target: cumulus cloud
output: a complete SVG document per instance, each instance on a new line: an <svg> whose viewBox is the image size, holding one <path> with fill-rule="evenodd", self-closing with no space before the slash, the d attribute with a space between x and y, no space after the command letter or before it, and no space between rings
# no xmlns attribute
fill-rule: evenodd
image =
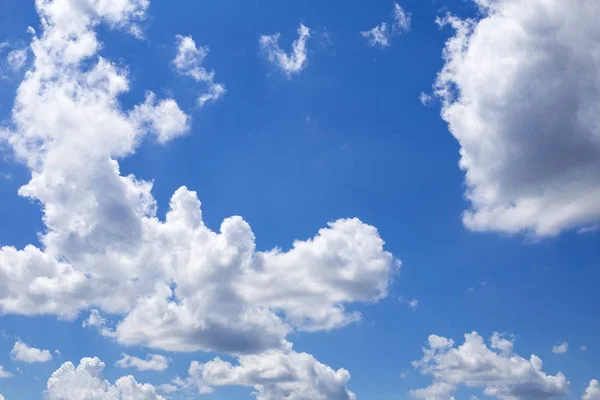
<svg viewBox="0 0 600 400"><path fill-rule="evenodd" d="M369 30L359 32L368 41L369 45L374 46L386 47L390 46L391 37L401 34L409 32L411 28L411 14L407 12L396 2L394 2L393 13L393 22L390 27L387 22L383 22Z"/></svg>
<svg viewBox="0 0 600 400"><path fill-rule="evenodd" d="M198 82L206 84L208 88L208 92L201 94L198 98L198 104L201 108L207 101L215 101L224 96L226 92L224 85L214 82L215 71L207 71L202 65L209 51L208 47L197 47L195 42L191 36L186 37L179 35L176 36L178 49L177 54L173 62L178 72L183 75L191 77Z"/></svg>
<svg viewBox="0 0 600 400"><path fill-rule="evenodd" d="M217 358L205 364L192 362L187 380L176 380L180 386L195 386L200 393L211 393L215 387L228 386L242 386L254 388L258 400L356 400L355 395L347 389L346 385L351 376L346 370L342 369L335 371L331 368L318 362L313 356L305 353L297 353L291 349L269 351L263 354L243 356L239 358L237 366Z"/></svg>
<svg viewBox="0 0 600 400"><path fill-rule="evenodd" d="M598 381L598 380L593 379L595 380L591 380L589 385L582 396L582 400L600 400L600 385Z"/></svg>
<svg viewBox="0 0 600 400"><path fill-rule="evenodd" d="M15 71L20 71L27 62L28 54L26 47L25 49L17 49L10 52L7 57L7 61L10 67Z"/></svg>
<svg viewBox="0 0 600 400"><path fill-rule="evenodd" d="M19 361L32 364L33 363L44 363L52 360L52 356L49 350L42 350L28 346L28 345L18 340L14 345L14 346L11 352L11 357L16 360Z"/></svg>
<svg viewBox="0 0 600 400"><path fill-rule="evenodd" d="M290 54L283 51L279 45L280 33L272 35L265 35L260 37L259 42L261 49L266 55L267 59L278 67L288 78L300 72L308 65L307 50L306 44L310 36L310 29L301 23L298 32L299 37L292 45L292 50Z"/></svg>
<svg viewBox="0 0 600 400"><path fill-rule="evenodd" d="M288 348L287 335L294 331L328 331L359 320L361 315L351 309L356 302L375 302L387 296L388 285L400 264L385 248L377 229L355 218L336 220L309 239L295 241L289 250L257 251L253 231L241 217L226 218L216 232L205 225L197 194L183 186L173 194L165 220L156 217L157 204L151 192L153 183L120 174L119 160L134 153L142 141L149 138L164 143L188 132L188 118L172 99L158 100L150 93L142 104L123 110L118 98L130 88L126 71L96 54L101 47L94 30L103 22L114 28L127 29L144 14L148 1L118 0L86 2L86 7L73 7L73 0L53 0L36 3L42 22L41 36L32 40L33 65L18 90L7 140L15 155L31 172L31 180L18 191L20 195L41 204L45 229L40 237L41 245L18 249L8 246L0 248L0 311L5 314L54 315L73 320L84 310L92 310L84 326L97 328L100 333L126 345L143 346L171 351L215 351L236 355ZM183 56L176 64L192 76L203 73L198 64L198 47L186 40L191 56Z"/></svg>
<svg viewBox="0 0 600 400"><path fill-rule="evenodd" d="M568 343L566 342L564 342L552 348L552 352L556 354L563 354L567 352L568 348Z"/></svg>
<svg viewBox="0 0 600 400"><path fill-rule="evenodd" d="M64 363L48 380L46 393L48 400L80 400L84 399L95 400L166 400L158 394L155 387L150 384L140 384L131 376L119 378L114 385L103 378L104 363L97 358L84 358L76 368L71 362Z"/></svg>
<svg viewBox="0 0 600 400"><path fill-rule="evenodd" d="M600 14L600 3L583 0L507 0L493 1L475 0L480 9L481 18L464 20L450 14L437 21L442 26L451 26L456 34L447 41L443 56L446 64L438 75L435 90L442 103L442 116L460 145L460 166L466 173L466 195L472 207L463 214L463 221L468 228L477 231L497 231L512 234L525 231L539 237L558 235L563 230L594 225L600 218L600 122L597 111L600 100L600 82L597 78L597 65L600 61L600 46L596 38L600 33L600 28L596 22Z"/></svg>
<svg viewBox="0 0 600 400"><path fill-rule="evenodd" d="M169 365L169 359L165 356L154 354L148 354L145 360L137 357L130 356L126 354L122 354L122 358L116 362L116 366L122 368L134 368L140 371L157 371L161 372L167 369Z"/></svg>
<svg viewBox="0 0 600 400"><path fill-rule="evenodd" d="M529 360L513 353L513 341L503 335L493 334L490 349L478 333L465 334L465 342L455 349L453 340L434 335L429 336L428 346L423 348L424 356L421 360L413 362L414 367L434 378L433 384L427 388L411 391L412 397L430 400L447 399L461 385L472 388L482 388L484 395L505 400L530 399L554 399L566 395L569 383L561 372L553 376L542 372L542 360L533 354Z"/></svg>
<svg viewBox="0 0 600 400"><path fill-rule="evenodd" d="M13 376L12 373L9 372L5 370L3 366L0 365L0 379L4 379L9 378Z"/></svg>

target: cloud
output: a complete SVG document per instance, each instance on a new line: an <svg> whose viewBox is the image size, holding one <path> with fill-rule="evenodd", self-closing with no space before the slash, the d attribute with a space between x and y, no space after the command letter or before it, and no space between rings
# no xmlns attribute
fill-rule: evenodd
<svg viewBox="0 0 600 400"><path fill-rule="evenodd" d="M295 400L356 400L355 395L347 389L346 385L351 376L346 370L342 369L335 371L329 367L320 363L311 355L304 353L297 353L290 349L269 351L262 354L244 356L240 357L237 366L217 358L205 364L193 362L189 369L189 376L186 381L179 381L179 385L196 387L200 393L210 393L215 387L228 386L242 386L254 388L258 400L278 400L282 399Z"/></svg>
<svg viewBox="0 0 600 400"><path fill-rule="evenodd" d="M588 349L587 346L583 345L580 347L581 352L582 351L586 351Z"/></svg>
<svg viewBox="0 0 600 400"><path fill-rule="evenodd" d="M12 373L9 372L5 370L3 366L0 365L0 379L4 379L9 378L13 376Z"/></svg>
<svg viewBox="0 0 600 400"><path fill-rule="evenodd" d="M599 400L600 398L600 385L598 381L594 379L595 380L591 380L589 385L582 396L582 400Z"/></svg>
<svg viewBox="0 0 600 400"><path fill-rule="evenodd" d="M7 57L7 61L9 65L14 71L20 71L26 63L28 58L27 48L14 50L9 53Z"/></svg>
<svg viewBox="0 0 600 400"><path fill-rule="evenodd" d="M28 346L28 345L18 340L14 345L14 346L11 352L11 357L15 360L31 364L34 363L44 363L52 360L52 356L49 350L42 350Z"/></svg>
<svg viewBox="0 0 600 400"><path fill-rule="evenodd" d="M225 86L214 82L214 71L208 72L202 65L209 51L208 47L197 47L195 42L192 37L178 35L176 36L178 48L177 54L173 62L178 72L183 75L191 77L198 82L205 83L208 88L208 92L201 94L198 98L198 104L201 108L207 101L215 101L224 96L226 92Z"/></svg>
<svg viewBox="0 0 600 400"><path fill-rule="evenodd" d="M103 378L102 374L105 364L97 358L83 358L77 368L70 362L64 363L48 380L46 393L48 400L79 400L83 399L98 400L165 400L162 396L158 395L155 387L150 384L138 384L133 376L120 377L113 385Z"/></svg>
<svg viewBox="0 0 600 400"><path fill-rule="evenodd" d="M296 331L312 332L336 329L360 320L361 315L352 309L356 302L373 303L386 297L389 284L401 264L386 250L377 229L355 218L335 220L311 238L293 242L288 250L257 251L254 234L248 223L238 216L225 219L218 230L212 230L205 224L197 194L183 186L172 195L165 219L159 220L151 182L120 174L119 161L134 152L144 140L152 139L164 143L187 133L189 119L172 99L158 100L150 92L142 104L123 110L118 98L130 88L126 71L96 54L101 46L94 31L102 22L124 30L143 15L147 1L92 2L89 7L65 7L65 1L56 0L37 3L44 30L32 44L33 66L19 87L7 140L16 158L31 170L31 179L18 193L42 206L45 228L40 247L29 245L22 249L7 246L0 248L0 310L3 314L54 315L73 320L83 311L92 310L84 324L121 344L173 351L213 351L236 355L288 348L287 335ZM192 75L203 73L193 54L177 63Z"/></svg>
<svg viewBox="0 0 600 400"><path fill-rule="evenodd" d="M393 13L393 22L390 27L387 22L383 22L369 30L359 32L368 41L369 45L374 46L378 45L383 48L390 46L391 37L409 32L411 28L411 14L407 12L396 2L394 2Z"/></svg>
<svg viewBox="0 0 600 400"><path fill-rule="evenodd" d="M157 371L161 372L167 369L169 365L169 361L167 357L161 355L155 354L148 354L146 359L142 359L124 354L122 354L122 358L116 362L115 366L122 368L134 368L140 371Z"/></svg>
<svg viewBox="0 0 600 400"><path fill-rule="evenodd" d="M365 31L361 31L361 35L368 40L368 43L372 46L378 45L382 47L388 47L389 45L390 34L388 26L386 23L382 23L369 30Z"/></svg>
<svg viewBox="0 0 600 400"><path fill-rule="evenodd" d="M280 33L272 35L265 35L260 37L259 42L262 51L265 53L268 60L276 65L288 78L302 71L308 64L306 43L310 36L310 29L302 24L298 30L299 38L292 44L292 51L289 55L282 50L279 44Z"/></svg>
<svg viewBox="0 0 600 400"><path fill-rule="evenodd" d="M600 28L596 22L600 14L600 3L581 0L514 0L492 1L475 0L482 16L478 19L461 19L451 14L437 21L442 26L451 26L456 34L448 40L443 55L445 63L435 83L436 94L442 100L442 116L460 145L460 166L466 173L466 196L472 207L463 214L463 223L473 231L496 231L512 234L524 232L540 237L559 235L561 231L594 224L600 219L600 144L600 119L596 111L600 102L600 83L597 79L597 64L600 60L600 46L594 38L600 34Z"/></svg>
<svg viewBox="0 0 600 400"><path fill-rule="evenodd" d="M405 299L405 298L401 296L398 300L402 303L404 303L414 310L418 307L419 303L420 302L416 299L409 300L411 299Z"/></svg>
<svg viewBox="0 0 600 400"><path fill-rule="evenodd" d="M542 360L533 354L529 360L513 353L513 342L502 335L494 334L491 340L491 348L488 348L481 336L475 332L465 335L465 343L454 349L454 342L450 339L434 335L429 336L428 347L423 348L424 356L421 360L413 362L414 367L418 369L424 374L433 375L434 383L427 388L411 391L413 397L431 400L446 399L461 385L473 388L482 388L484 395L505 400L530 399L553 399L566 395L569 383L562 373L552 376L542 372Z"/></svg>
<svg viewBox="0 0 600 400"><path fill-rule="evenodd" d="M563 354L567 352L568 348L568 343L566 342L564 342L559 345L555 346L552 348L552 352L556 354Z"/></svg>
<svg viewBox="0 0 600 400"><path fill-rule="evenodd" d="M435 101L434 97L426 93L422 92L419 97L419 99L423 105L427 107L431 106L434 102Z"/></svg>

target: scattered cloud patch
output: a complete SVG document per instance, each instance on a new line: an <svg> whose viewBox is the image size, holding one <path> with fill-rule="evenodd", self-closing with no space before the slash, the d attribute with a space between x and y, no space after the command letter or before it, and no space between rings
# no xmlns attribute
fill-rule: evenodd
<svg viewBox="0 0 600 400"><path fill-rule="evenodd" d="M4 379L9 378L13 376L12 373L9 372L5 370L3 366L0 365L0 379Z"/></svg>
<svg viewBox="0 0 600 400"><path fill-rule="evenodd" d="M42 350L28 346L28 345L20 341L16 341L11 352L11 357L15 360L31 364L34 363L44 363L52 360L52 356L49 350Z"/></svg>
<svg viewBox="0 0 600 400"><path fill-rule="evenodd" d="M587 346L583 345L580 347L581 352L582 351L586 351L588 349Z"/></svg>
<svg viewBox="0 0 600 400"><path fill-rule="evenodd" d="M600 62L600 44L595 39L600 33L600 28L596 22L600 14L600 3L581 0L560 0L549 2L542 0L519 0L489 1L475 0L481 15L476 19L462 19L450 14L438 19L439 26L451 26L456 34L447 41L443 56L445 63L435 83L435 92L442 103L442 117L448 124L450 131L460 144L460 166L466 173L466 196L472 205L463 215L463 223L473 231L495 231L513 234L524 232L539 237L555 236L563 231L597 223L600 217L600 143L597 139L600 119L596 111L600 102L600 87L595 66Z"/></svg>
<svg viewBox="0 0 600 400"><path fill-rule="evenodd" d="M419 301L416 299L406 299L402 296L397 299L402 303L407 304L411 309L416 310L419 304Z"/></svg>
<svg viewBox="0 0 600 400"><path fill-rule="evenodd" d="M148 354L145 360L137 357L130 356L126 354L122 354L122 358L116 362L115 366L122 368L134 368L140 371L156 371L161 372L167 369L169 365L169 359L165 356L154 354Z"/></svg>
<svg viewBox="0 0 600 400"><path fill-rule="evenodd" d="M412 397L429 400L446 399L460 386L483 389L484 395L505 400L524 398L533 399L545 399L558 398L566 395L569 383L561 372L553 376L542 372L542 360L533 354L529 360L513 353L513 341L506 335L494 334L489 348L478 333L465 334L465 343L455 348L453 340L434 335L429 336L428 345L423 349L424 357L420 360L413 362L413 366L423 373L434 377L434 382L429 387L412 391Z"/></svg>
<svg viewBox="0 0 600 400"><path fill-rule="evenodd" d="M198 47L191 36L185 36L177 35L177 54L173 62L178 72L183 75L188 76L200 83L206 84L208 88L207 92L201 94L198 98L198 106L203 107L207 101L216 101L225 95L226 90L223 84L214 82L215 71L208 71L202 65L209 52L209 48L205 46Z"/></svg>
<svg viewBox="0 0 600 400"><path fill-rule="evenodd" d="M359 32L368 42L372 46L379 46L383 48L390 46L391 37L409 32L411 28L411 14L407 12L396 2L393 3L393 20L390 30L390 26L387 22L383 22L369 30Z"/></svg>
<svg viewBox="0 0 600 400"><path fill-rule="evenodd" d="M435 98L431 95L424 92L422 92L419 97L420 102L426 107L429 107L434 104L435 100Z"/></svg>
<svg viewBox="0 0 600 400"><path fill-rule="evenodd" d="M260 37L259 42L260 48L265 54L268 60L279 68L283 74L290 78L294 75L299 73L308 65L307 48L306 44L310 36L310 29L302 24L298 30L298 39L292 43L292 52L288 54L279 47L280 32L273 35L265 35Z"/></svg>
<svg viewBox="0 0 600 400"><path fill-rule="evenodd" d="M28 49L27 48L23 49L17 49L9 52L7 57L7 61L9 65L13 71L18 71L22 69L26 63L28 58Z"/></svg>
<svg viewBox="0 0 600 400"><path fill-rule="evenodd" d="M563 354L567 352L568 348L568 343L566 342L564 342L552 348L552 352L556 354Z"/></svg>

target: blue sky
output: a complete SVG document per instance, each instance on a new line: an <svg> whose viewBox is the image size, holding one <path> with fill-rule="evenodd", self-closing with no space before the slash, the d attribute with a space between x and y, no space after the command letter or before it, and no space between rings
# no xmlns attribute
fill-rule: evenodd
<svg viewBox="0 0 600 400"><path fill-rule="evenodd" d="M343 393L322 391L321 398L342 399L351 391L359 399L385 400L418 397L414 391L439 381L451 384L454 390L422 398L581 398L592 379L600 379L598 296L600 238L595 228L600 219L597 175L600 156L596 119L586 117L600 97L584 83L597 78L597 69L581 67L599 54L592 21L579 34L572 20L600 17L600 8L579 0L574 8L565 0L531 2L531 18L515 16L514 8L525 0L478 1L404 0L398 4L411 16L410 31L389 31L389 46L371 45L361 33L383 23L394 26L393 1L363 2L199 1L162 2L153 0L138 22L120 14L116 24L97 10L97 23L86 27L103 46L75 66L84 74L102 57L127 70L130 91L115 97L124 114L144 101L149 90L159 99L174 98L180 113L189 117L166 143L146 137L120 155L113 149L109 156L119 161L121 175L151 182L158 220L164 221L172 194L182 186L198 193L204 224L217 233L223 219L239 214L253 229L257 251L290 250L294 241L312 238L331 221L355 217L376 228L386 250L403 263L398 273L390 262L382 282L386 293L359 295L350 289L343 294L346 313L361 312L360 321L309 331L287 318L318 318L301 306L314 300L288 295L269 304L292 329L282 338L293 344L293 354L306 353L335 370L344 368L352 375ZM56 308L27 291L34 284L15 278L20 267L36 271L35 260L0 257L0 279L13 280L10 287L0 284L0 365L13 376L0 380L0 394L7 399L77 399L83 392L51 390L47 379L67 361L77 366L83 357L97 357L105 363L103 375L111 384L127 374L158 388L178 376L186 381L165 398L253 398L252 387L268 400L276 398L278 386L270 392L249 379L223 385L205 376L202 384L215 389L211 394L199 394L199 380L187 372L193 360L209 364L217 356L235 365L240 355L201 344L202 350L177 351L128 336L116 328L133 309L136 299L120 310L92 299L57 295ZM80 136L92 146L111 140L111 126L99 116L72 130L54 124L53 114L65 125L79 110L52 109L44 116L43 99L22 97L24 105L39 100L42 106L23 123L12 112L18 86L42 65L30 48L32 26L40 39L50 28L40 26L40 14L53 12L19 0L5 0L0 7L0 87L0 115L3 129L0 165L0 245L23 250L29 243L82 272L107 267L105 258L94 264L94 254L83 245L75 250L69 223L81 217L75 177L75 191L57 189L52 180L75 164L93 185L98 174L71 146L55 150L67 167L42 159L41 166L31 167L46 147L15 153L25 131L50 149L93 125L92 133ZM497 331L514 341L514 353L492 350L500 359L521 356L525 364L533 353L543 360L544 379L562 372L571 385L552 384L546 393L515 390L526 378L478 379L457 367L452 377L443 356L430 362L439 375L411 363L424 357L422 350L431 334L453 339L457 348L473 330L487 340ZM305 55L308 61L292 72L268 58L272 49L260 46L259 37L280 33L278 46L289 54L301 23L310 29ZM209 46L208 54L195 65L215 76L197 80L186 66L177 66L178 35L193 38L196 46ZM462 53L451 49L442 57L447 40L455 36L454 29L434 23L450 11L473 29ZM300 258L289 268L307 269L312 286L328 280L323 273L347 252L314 258ZM165 371L140 371L115 366L123 353L144 359L148 353L170 358ZM51 361L28 363L10 354L18 339L32 348L52 351ZM217 82L227 89L224 95L199 107L196 99ZM17 192L31 180L32 170L48 179L27 199ZM103 336L101 325L81 326L98 309L112 330ZM87 246L103 249L115 236L83 238ZM17 67L8 59L10 52L27 48L27 61ZM63 216L43 217L43 204L67 207ZM123 228L104 213L98 223L107 233ZM131 276L142 281L153 273L143 263ZM555 66L555 48L565 52L564 70ZM90 4L94 1L52 0L57 5ZM438 80L437 97L432 88L440 71L448 66L446 79ZM560 28L561 35L536 29L536 24ZM110 187L88 190L111 199ZM42 244L39 236L54 231L65 240L52 237ZM363 230L344 239L350 250ZM143 39L128 33L133 23L143 31ZM7 306L16 297L32 309ZM544 101L546 86L556 90L553 100ZM432 94L433 104L423 105L420 93ZM141 130L151 125L154 117L144 115ZM568 342L568 350L560 355L553 347ZM135 299L152 294L136 287ZM304 400L298 385L290 398ZM520 37L509 28L515 24L522 27ZM458 91L445 98L441 87ZM339 301L327 300L322 309L337 305ZM535 70L547 86L536 85ZM473 211L474 220L462 216L466 209ZM61 315L78 300L70 316ZM501 68L510 58L514 69ZM130 289L115 289L115 298ZM44 126L56 131L44 137ZM355 285L374 275L367 272ZM171 287L184 286L185 278Z"/></svg>

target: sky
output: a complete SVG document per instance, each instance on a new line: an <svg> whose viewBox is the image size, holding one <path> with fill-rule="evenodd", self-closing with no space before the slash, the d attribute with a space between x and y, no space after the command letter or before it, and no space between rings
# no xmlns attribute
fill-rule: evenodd
<svg viewBox="0 0 600 400"><path fill-rule="evenodd" d="M600 78L600 3L589 0L494 0L308 1L2 0L0 12L0 399L97 400L231 399L285 400L498 399L505 400L600 399L600 295Z"/></svg>

